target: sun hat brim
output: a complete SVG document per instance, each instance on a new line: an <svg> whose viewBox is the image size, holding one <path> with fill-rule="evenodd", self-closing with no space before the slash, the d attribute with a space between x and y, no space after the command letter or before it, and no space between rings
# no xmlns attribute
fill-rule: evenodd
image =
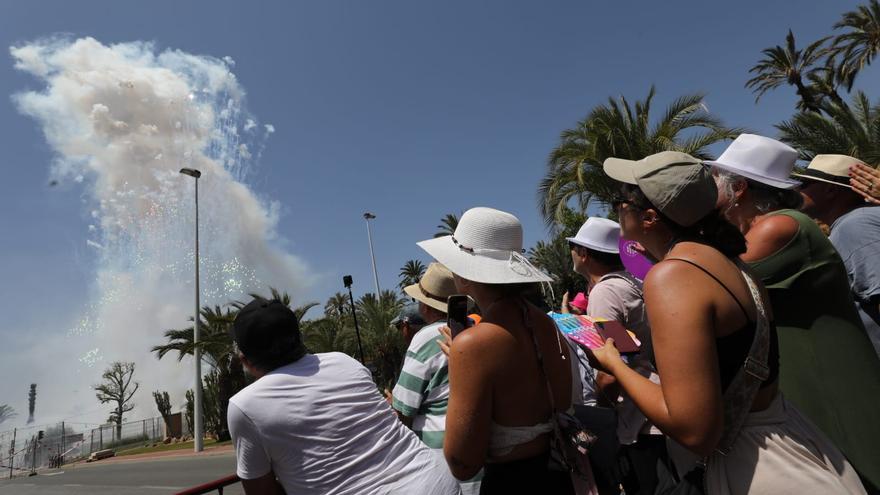
<svg viewBox="0 0 880 495"><path fill-rule="evenodd" d="M763 184L780 189L793 189L801 185L800 181L793 179L783 179L767 177L753 172L743 170L737 167L717 161L704 161L703 164L708 166L715 167Z"/></svg>
<svg viewBox="0 0 880 495"><path fill-rule="evenodd" d="M417 242L417 245L455 274L465 279L480 283L493 284L527 283L538 282L551 282L552 278L532 266L516 261L511 252L499 250L474 253L463 250L453 242L452 236L445 236Z"/></svg>
<svg viewBox="0 0 880 495"><path fill-rule="evenodd" d="M823 172L807 169L802 173L796 173L791 175L810 181L817 181L832 184L850 189L853 189L849 183L849 177L844 178L827 174L830 178L825 178L814 175L810 175L810 173L821 173Z"/></svg>
<svg viewBox="0 0 880 495"><path fill-rule="evenodd" d="M567 241L589 249L606 253L615 254L619 254L619 248L616 246L612 248L607 246L603 246L579 239L575 237L567 237L566 239Z"/></svg>
<svg viewBox="0 0 880 495"><path fill-rule="evenodd" d="M404 288L404 292L412 298L433 308L446 313L448 305L446 301L441 301L425 295L418 284L413 284Z"/></svg>

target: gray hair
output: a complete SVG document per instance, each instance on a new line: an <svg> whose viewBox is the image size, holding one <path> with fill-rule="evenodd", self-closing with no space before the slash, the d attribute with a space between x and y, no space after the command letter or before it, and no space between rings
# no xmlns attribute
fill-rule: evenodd
<svg viewBox="0 0 880 495"><path fill-rule="evenodd" d="M781 209L799 209L802 205L803 199L799 192L793 190L776 188L744 177L728 171L713 166L712 173L715 178L720 195L727 197L731 203L723 206L722 211L729 209L735 200L735 186L741 182L745 182L752 198L754 207L760 214L764 214Z"/></svg>

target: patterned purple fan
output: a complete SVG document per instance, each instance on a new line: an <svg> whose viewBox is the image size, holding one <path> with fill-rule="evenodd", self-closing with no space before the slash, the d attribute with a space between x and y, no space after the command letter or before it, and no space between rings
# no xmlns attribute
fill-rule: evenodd
<svg viewBox="0 0 880 495"><path fill-rule="evenodd" d="M638 279L643 280L650 269L654 264L644 256L635 250L635 242L621 237L619 243L619 253L624 266L627 270Z"/></svg>

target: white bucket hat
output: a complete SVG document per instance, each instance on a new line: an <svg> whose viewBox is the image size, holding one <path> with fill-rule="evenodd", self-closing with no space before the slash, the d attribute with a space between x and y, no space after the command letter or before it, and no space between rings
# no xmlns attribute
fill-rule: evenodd
<svg viewBox="0 0 880 495"><path fill-rule="evenodd" d="M590 217L582 226L575 237L566 238L566 240L577 245L601 252L619 254L620 224L609 219L597 217Z"/></svg>
<svg viewBox="0 0 880 495"><path fill-rule="evenodd" d="M532 265L522 253L522 241L523 233L520 221L512 214L490 208L478 207L470 209L463 214L453 235L421 241L416 244L455 274L465 279L480 283L497 284L540 282L551 282L551 278Z"/></svg>
<svg viewBox="0 0 880 495"><path fill-rule="evenodd" d="M740 134L728 147L716 161L704 161L706 165L712 166L776 188L785 189L792 189L800 185L799 181L790 178L798 156L798 152L789 146L777 140L762 136L750 134Z"/></svg>

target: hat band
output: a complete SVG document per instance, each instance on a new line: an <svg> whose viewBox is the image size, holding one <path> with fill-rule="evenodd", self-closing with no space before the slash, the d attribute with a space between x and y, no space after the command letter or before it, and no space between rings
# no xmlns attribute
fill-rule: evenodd
<svg viewBox="0 0 880 495"><path fill-rule="evenodd" d="M525 250L514 250L487 248L473 248L462 245L454 236L450 236L453 243L462 251L478 256L482 253L504 253L508 255L508 267L515 273L521 276L528 277L532 277L541 272L523 254Z"/></svg>
<svg viewBox="0 0 880 495"><path fill-rule="evenodd" d="M796 175L809 178L813 178L825 180L831 182L849 187L850 185L849 181L849 177L843 177L831 174L815 169L809 169L809 168Z"/></svg>
<svg viewBox="0 0 880 495"><path fill-rule="evenodd" d="M447 300L440 297L425 290L420 281L417 285L422 295L428 298L442 303L447 305Z"/></svg>

